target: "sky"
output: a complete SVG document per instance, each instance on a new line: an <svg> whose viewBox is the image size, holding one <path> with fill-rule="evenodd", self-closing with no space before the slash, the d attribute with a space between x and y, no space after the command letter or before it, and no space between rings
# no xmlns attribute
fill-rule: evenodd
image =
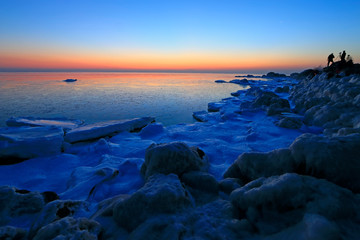
<svg viewBox="0 0 360 240"><path fill-rule="evenodd" d="M307 68L324 67L327 63L327 56L332 52L336 57L340 51L346 50L356 62L360 62L360 0L346 0L342 1L324 0L197 0L166 1L160 0L50 0L0 0L0 71L47 70L85 70L164 71L245 72L252 73L276 70L286 72L302 70Z"/></svg>

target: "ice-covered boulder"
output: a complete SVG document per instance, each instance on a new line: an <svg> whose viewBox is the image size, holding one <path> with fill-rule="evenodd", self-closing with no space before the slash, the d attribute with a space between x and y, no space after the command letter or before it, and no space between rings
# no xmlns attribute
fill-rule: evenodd
<svg viewBox="0 0 360 240"><path fill-rule="evenodd" d="M254 152L241 154L231 166L227 170L224 174L224 178L236 178L240 179L244 183L246 183L261 177L268 177L283 174L289 172L294 172L296 169L296 164L293 158L289 149L277 149L267 153L260 153Z"/></svg>
<svg viewBox="0 0 360 240"><path fill-rule="evenodd" d="M276 122L277 127L278 126L283 128L296 129L300 129L303 124L302 120L300 118L292 117L285 117Z"/></svg>
<svg viewBox="0 0 360 240"><path fill-rule="evenodd" d="M100 235L102 231L101 225L96 221L85 218L81 218L75 219L71 217L66 217L59 220L53 222L41 228L36 234L33 239L35 240L52 239L81 239L96 240Z"/></svg>
<svg viewBox="0 0 360 240"><path fill-rule="evenodd" d="M21 189L17 189L13 187L5 186L0 186L0 226L7 224L11 222L17 222L13 220L17 218L22 219L24 215L30 220L36 217L36 214L38 214L48 202L55 200L58 196L52 192L46 192L42 193L38 192L31 192L27 190ZM26 225L26 222L22 226Z"/></svg>
<svg viewBox="0 0 360 240"><path fill-rule="evenodd" d="M141 173L146 179L152 175L156 173L160 173L165 174L174 173L178 175L181 175L187 172L195 170L204 170L207 166L207 158L204 152L200 149L196 147L188 147L185 143L179 142L171 142L173 143L151 144L147 149L145 155L145 161L141 168Z"/></svg>
<svg viewBox="0 0 360 240"><path fill-rule="evenodd" d="M289 86L284 86L282 87L278 87L275 89L275 93L289 93L290 89Z"/></svg>
<svg viewBox="0 0 360 240"><path fill-rule="evenodd" d="M65 131L78 127L83 124L83 121L79 120L70 119L64 118L45 118L25 117L12 117L6 121L7 126L11 127L28 126L34 127L47 126L55 126L63 128Z"/></svg>
<svg viewBox="0 0 360 240"><path fill-rule="evenodd" d="M141 130L140 134L141 138L145 139L149 138L162 134L164 131L164 126L160 123L154 123L149 125L148 125Z"/></svg>
<svg viewBox="0 0 360 240"><path fill-rule="evenodd" d="M220 121L221 117L220 113L218 112L212 112L202 111L193 112L193 114L192 115L194 119L200 122L218 121Z"/></svg>
<svg viewBox="0 0 360 240"><path fill-rule="evenodd" d="M95 139L107 136L112 136L113 134L125 131L133 131L141 129L149 124L155 120L151 117L144 117L142 118L138 118L127 120L116 120L91 124L79 127L71 130L66 133L65 137L65 141L72 143L82 141L86 141Z"/></svg>
<svg viewBox="0 0 360 240"><path fill-rule="evenodd" d="M315 214L322 217L326 223L330 222L329 226L338 226L346 237L347 234L354 234L353 230L359 227L360 198L350 191L340 187L325 180L321 180L308 176L303 176L295 174L286 174L279 176L275 176L268 178L261 178L249 183L243 187L235 190L231 193L230 198L233 205L237 208L237 212L241 218L246 218L261 236L278 233L294 226L304 221L304 217L308 214ZM318 225L310 221L306 221L313 227L319 227L318 231L320 232L322 224ZM359 238L359 230L357 232L353 239ZM320 235L318 239L328 239ZM348 222L353 222L354 225L348 226ZM323 232L327 236L328 232ZM311 230L316 232L316 229Z"/></svg>
<svg viewBox="0 0 360 240"><path fill-rule="evenodd" d="M244 78L244 79L239 80L241 79L234 79L228 82L231 83L242 85L249 85L249 81L248 80Z"/></svg>
<svg viewBox="0 0 360 240"><path fill-rule="evenodd" d="M214 176L206 172L196 171L192 171L190 172L184 173L181 177L181 181L187 186L189 186L194 189L196 189L200 191L208 192L212 193L217 194L219 189L218 184Z"/></svg>
<svg viewBox="0 0 360 240"><path fill-rule="evenodd" d="M224 102L210 102L212 103L208 103L208 111L211 112L216 112L220 111L221 108L225 106L226 103Z"/></svg>
<svg viewBox="0 0 360 240"><path fill-rule="evenodd" d="M63 139L64 133L62 128L58 127L27 127L8 127L0 128L0 164L10 164L17 160L22 159L27 159L42 156L55 155L61 153L61 148L63 143Z"/></svg>
<svg viewBox="0 0 360 240"><path fill-rule="evenodd" d="M150 177L147 182L143 187L126 199L121 199L118 201L113 209L113 216L116 223L130 232L149 218L161 214L173 214L191 205L189 195L184 188L176 175L172 174L168 175L157 174Z"/></svg>
<svg viewBox="0 0 360 240"><path fill-rule="evenodd" d="M90 213L89 207L89 203L84 201L72 200L57 200L51 202L44 207L39 214L37 218L33 223L30 229L29 234L30 238L34 237L42 227L46 226L60 219L69 217L74 218L89 217Z"/></svg>
<svg viewBox="0 0 360 240"><path fill-rule="evenodd" d="M12 240L10 239L19 240L23 240L27 239L27 232L25 229L9 226L4 226L0 227L0 239L7 240Z"/></svg>
<svg viewBox="0 0 360 240"><path fill-rule="evenodd" d="M305 174L320 178L324 178L329 181L349 189L358 193L360 192L360 134L353 134L345 136L334 137L330 138L311 134L304 134L300 136L291 144L290 149L297 166L299 166L299 171Z"/></svg>

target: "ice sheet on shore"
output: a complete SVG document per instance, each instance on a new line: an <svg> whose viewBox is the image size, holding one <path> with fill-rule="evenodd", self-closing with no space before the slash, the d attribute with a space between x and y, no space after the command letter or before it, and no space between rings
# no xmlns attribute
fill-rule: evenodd
<svg viewBox="0 0 360 240"><path fill-rule="evenodd" d="M142 118L138 118L126 120L117 120L102 122L97 123L83 126L73 129L66 133L65 137L65 141L72 143L81 141L85 141L100 138L106 136L112 135L119 132L128 131L132 131L140 129L144 127L155 120L154 118L150 117L144 117Z"/></svg>
<svg viewBox="0 0 360 240"><path fill-rule="evenodd" d="M25 117L12 117L6 121L7 126L11 127L28 126L34 127L37 126L37 127L44 126L56 126L61 127L65 130L69 130L78 127L84 123L83 121L79 120L70 119L64 118L45 118Z"/></svg>
<svg viewBox="0 0 360 240"><path fill-rule="evenodd" d="M63 141L63 137L64 133L62 128L58 127L27 127L10 127L0 128L0 158L2 159L1 164L10 164L11 162L9 159L13 158L26 159L42 156L46 156L55 155L60 153ZM5 163L2 161L10 161L10 162Z"/></svg>

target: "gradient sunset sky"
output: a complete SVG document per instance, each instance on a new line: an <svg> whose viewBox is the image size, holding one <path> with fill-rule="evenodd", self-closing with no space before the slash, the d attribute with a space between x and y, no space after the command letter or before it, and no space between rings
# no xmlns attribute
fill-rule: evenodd
<svg viewBox="0 0 360 240"><path fill-rule="evenodd" d="M184 0L180 1L144 0L106 0L102 1L56 0L0 0L0 71L27 70L153 70L243 72L254 73L268 71L294 71L326 65L326 58L332 51L336 57L340 51L346 50L356 62L360 62L360 0L333 1L293 0L226 0L208 1Z"/></svg>

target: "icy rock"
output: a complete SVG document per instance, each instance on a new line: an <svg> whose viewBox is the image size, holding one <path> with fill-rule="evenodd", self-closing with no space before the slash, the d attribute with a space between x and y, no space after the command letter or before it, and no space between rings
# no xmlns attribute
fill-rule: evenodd
<svg viewBox="0 0 360 240"><path fill-rule="evenodd" d="M296 129L300 129L303 124L301 119L299 118L287 117L285 117L281 119L275 124L278 126L283 128Z"/></svg>
<svg viewBox="0 0 360 240"><path fill-rule="evenodd" d="M267 92L263 91L259 96L258 95L254 101L253 105L257 107L262 106L269 106L277 101L280 97L274 93L273 92L265 91Z"/></svg>
<svg viewBox="0 0 360 240"><path fill-rule="evenodd" d="M277 87L275 90L276 93L289 93L290 89L289 86L284 86L282 87Z"/></svg>
<svg viewBox="0 0 360 240"><path fill-rule="evenodd" d="M219 190L227 194L229 194L234 190L243 186L244 185L240 179L236 178L225 178L219 182Z"/></svg>
<svg viewBox="0 0 360 240"><path fill-rule="evenodd" d="M0 165L5 164L10 164L17 159L27 159L36 157L53 155L60 154L63 141L63 137L64 133L62 128L56 127L6 127L4 128L0 128Z"/></svg>
<svg viewBox="0 0 360 240"><path fill-rule="evenodd" d="M215 194L217 194L219 189L218 184L214 176L208 173L199 171L193 171L185 173L181 176L181 181L186 185L191 187L191 188Z"/></svg>
<svg viewBox="0 0 360 240"><path fill-rule="evenodd" d="M172 217L166 216L162 216L160 217L155 217L149 219L143 223L131 233L127 239L130 240L146 239L147 240L176 240L181 239L183 234L186 230L184 225L175 221Z"/></svg>
<svg viewBox="0 0 360 240"><path fill-rule="evenodd" d="M44 226L63 218L68 217L78 218L83 217L88 217L89 213L89 203L84 201L72 200L57 200L49 203L42 209L36 220L31 227L29 233L30 238L34 237L38 231L40 229Z"/></svg>
<svg viewBox="0 0 360 240"><path fill-rule="evenodd" d="M235 239L247 239L248 234L250 229L246 226L240 220L234 219L234 215L235 209L229 201L219 199L206 204L200 206L195 209L188 214L183 223L188 230L184 233L183 232L184 239L224 239L228 240Z"/></svg>
<svg viewBox="0 0 360 240"><path fill-rule="evenodd" d="M239 80L241 79L234 79L228 82L231 83L242 85L249 85L249 81L248 80L244 78L244 79Z"/></svg>
<svg viewBox="0 0 360 240"><path fill-rule="evenodd" d="M289 173L280 176L276 176L268 178L261 178L249 183L243 187L235 190L231 193L230 198L231 202L237 209L239 216L245 217L260 234L267 235L277 233L298 223L302 220L305 214L317 214L329 220L342 224L342 221L358 221L359 217L359 207L360 199L350 191L340 187L325 180L321 180L308 176L303 176Z"/></svg>
<svg viewBox="0 0 360 240"><path fill-rule="evenodd" d="M134 131L142 128L146 126L150 123L154 121L154 118L150 117L146 117L142 118L138 118L127 120L117 120L102 122L97 123L83 126L73 129L66 133L65 137L65 141L72 143L76 142L83 141L91 140L107 136L111 136L116 133L126 131Z"/></svg>
<svg viewBox="0 0 360 240"><path fill-rule="evenodd" d="M41 228L37 233L33 239L35 240L50 239L81 239L96 240L100 235L102 231L101 225L97 222L93 220L90 220L86 218L81 218L75 219L71 217L66 217L51 223Z"/></svg>
<svg viewBox="0 0 360 240"><path fill-rule="evenodd" d="M266 237L267 240L289 239L296 240L335 240L342 239L339 227L335 223L330 221L324 217L320 215L316 214L305 214L303 220L299 223L294 226L288 228L276 234Z"/></svg>
<svg viewBox="0 0 360 240"><path fill-rule="evenodd" d="M224 80L215 80L215 83L226 83L226 81Z"/></svg>
<svg viewBox="0 0 360 240"><path fill-rule="evenodd" d="M12 240L10 239L19 240L23 240L27 239L27 231L21 228L18 228L10 226L3 226L1 227L0 228L0 239L5 240Z"/></svg>
<svg viewBox="0 0 360 240"><path fill-rule="evenodd" d="M208 103L208 111L211 112L216 112L220 111L221 108L224 107L225 103L223 102L210 102L212 103Z"/></svg>
<svg viewBox="0 0 360 240"><path fill-rule="evenodd" d="M24 117L12 117L6 121L7 126L11 127L28 126L32 127L51 126L60 127L64 129L65 131L68 130L78 127L83 124L83 121L64 118L44 118Z"/></svg>
<svg viewBox="0 0 360 240"><path fill-rule="evenodd" d="M219 112L210 112L210 113L206 111L196 111L198 112L193 112L193 118L198 121L201 122L217 121L221 121L220 120L221 117Z"/></svg>
<svg viewBox="0 0 360 240"><path fill-rule="evenodd" d="M146 179L152 175L156 173L161 173L165 174L174 173L180 175L193 170L204 170L207 166L207 158L204 152L200 149L196 147L188 147L185 143L179 142L171 142L173 143L151 144L146 150L145 157L145 161L141 168L141 173Z"/></svg>
<svg viewBox="0 0 360 240"><path fill-rule="evenodd" d="M153 123L151 124L150 124L145 127L140 131L140 135L142 139L146 139L151 138L158 135L162 134L164 131L164 126L160 123Z"/></svg>
<svg viewBox="0 0 360 240"><path fill-rule="evenodd" d="M157 174L150 177L144 186L128 198L122 199L118 202L116 204L113 210L113 216L116 223L127 230L132 231L138 226L150 217L162 214L171 214L180 211L186 207L190 206L191 202L189 196L176 175L172 174L167 175Z"/></svg>
<svg viewBox="0 0 360 240"><path fill-rule="evenodd" d="M252 86L251 88L247 89L246 93L245 94L246 96L250 96L257 97L261 95L264 91L259 87Z"/></svg>
<svg viewBox="0 0 360 240"><path fill-rule="evenodd" d="M360 177L359 173L360 167L360 134L355 134L330 138L309 134L304 134L300 136L291 144L290 149L297 166L299 166L304 174L326 179L329 181L358 193L360 192Z"/></svg>
<svg viewBox="0 0 360 240"><path fill-rule="evenodd" d="M32 192L25 190L19 190L15 188L6 186L0 186L0 225L4 225L8 223L13 218L21 216L25 214L32 214L37 213L41 211L45 204L44 197L41 193L37 192Z"/></svg>
<svg viewBox="0 0 360 240"><path fill-rule="evenodd" d="M270 177L270 176L283 174L289 172L295 172L296 166L294 160L289 149L277 149L267 153L260 153L254 152L241 154L231 166L227 170L224 174L224 178L237 178L246 183L261 177Z"/></svg>

